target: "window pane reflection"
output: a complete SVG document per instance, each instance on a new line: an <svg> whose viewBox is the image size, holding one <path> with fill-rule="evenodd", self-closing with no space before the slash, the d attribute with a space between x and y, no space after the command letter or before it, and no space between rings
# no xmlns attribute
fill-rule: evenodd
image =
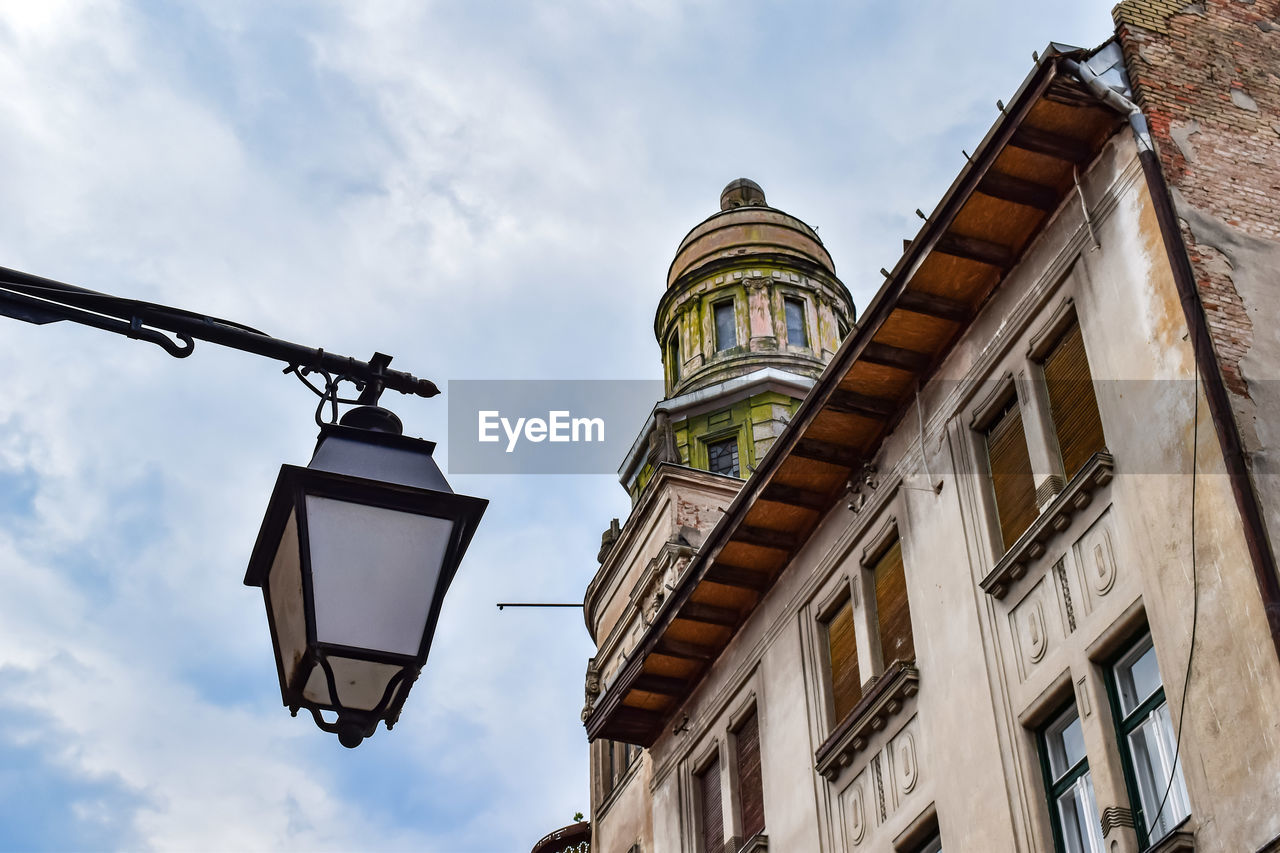
<svg viewBox="0 0 1280 853"><path fill-rule="evenodd" d="M1102 853L1103 844L1090 773L1086 772L1075 781L1067 791L1060 795L1057 802L1066 853Z"/></svg>

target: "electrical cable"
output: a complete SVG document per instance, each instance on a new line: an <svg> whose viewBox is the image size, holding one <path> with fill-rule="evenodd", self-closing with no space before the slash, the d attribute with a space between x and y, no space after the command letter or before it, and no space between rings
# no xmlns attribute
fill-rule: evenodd
<svg viewBox="0 0 1280 853"><path fill-rule="evenodd" d="M1192 463L1190 539L1193 607L1189 649L1180 706L1173 759L1165 791L1155 814L1149 824L1154 827L1162 814L1178 772L1181 740L1195 648L1195 643L1198 624L1198 571L1196 555L1196 518L1198 435L1199 394L1200 380L1200 360L1199 343L1193 333L1194 384L1193 389L1193 428Z"/></svg>

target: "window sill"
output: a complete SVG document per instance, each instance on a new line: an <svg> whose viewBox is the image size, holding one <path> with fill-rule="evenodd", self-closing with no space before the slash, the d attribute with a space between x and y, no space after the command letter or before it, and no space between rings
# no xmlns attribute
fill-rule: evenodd
<svg viewBox="0 0 1280 853"><path fill-rule="evenodd" d="M1100 451L1092 456L1089 460L996 564L981 582L982 589L997 599L1004 598L1012 584L1025 575L1030 564L1044 554L1049 543L1070 524L1072 514L1090 504L1096 491L1113 479L1114 459L1107 451Z"/></svg>
<svg viewBox="0 0 1280 853"><path fill-rule="evenodd" d="M890 719L901 710L906 700L916 695L918 691L919 673L913 662L898 661L889 667L851 710L815 753L816 769L829 781L835 778L842 768L850 764L857 752L862 750L873 733L882 730Z"/></svg>
<svg viewBox="0 0 1280 853"><path fill-rule="evenodd" d="M744 842L740 839L734 839L728 848L735 853L766 853L768 849L768 836L758 832L757 834L749 838Z"/></svg>
<svg viewBox="0 0 1280 853"><path fill-rule="evenodd" d="M1194 853L1195 849L1194 833L1186 826L1188 822L1184 821L1179 828L1175 828L1153 845L1149 846L1144 853Z"/></svg>

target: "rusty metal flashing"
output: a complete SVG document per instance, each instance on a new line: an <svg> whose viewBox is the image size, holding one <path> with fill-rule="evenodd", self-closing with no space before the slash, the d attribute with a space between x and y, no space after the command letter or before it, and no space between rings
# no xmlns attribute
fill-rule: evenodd
<svg viewBox="0 0 1280 853"><path fill-rule="evenodd" d="M584 723L590 740L605 736L618 740L619 731L604 732L613 713L623 714L632 720L625 727L635 743L650 747L659 737L666 721L691 694L705 674L705 669L692 677L689 687L669 710L652 711L622 704L646 663L727 544L732 541L744 519L815 420L837 392L842 379L872 344L872 339L902 300L912 277L944 239L954 219L1026 119L1032 108L1057 83L1068 81L1079 102L1089 95L1079 91L1081 81L1077 75L1063 75L1065 61L1091 58L1096 52L1051 43L966 163L910 243L863 314L863 318L837 352L791 420L710 533L673 592ZM888 419L865 456L872 457L881 441L899 424L913 398L908 397ZM945 348L916 374L921 383L946 355ZM795 554L792 550L779 573L784 572ZM721 647L705 665L709 666L724 651ZM744 623L755 608L742 615Z"/></svg>

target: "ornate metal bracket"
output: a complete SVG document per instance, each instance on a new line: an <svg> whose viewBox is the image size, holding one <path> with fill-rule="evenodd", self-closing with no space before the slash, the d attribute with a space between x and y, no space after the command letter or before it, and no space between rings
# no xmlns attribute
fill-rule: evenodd
<svg viewBox="0 0 1280 853"><path fill-rule="evenodd" d="M319 424L326 403L336 421L338 403L375 405L384 389L424 397L436 396L440 390L432 381L418 378L409 373L387 369L392 357L378 352L366 362L281 340L239 323L153 303L127 299L0 267L0 314L39 325L66 320L157 345L176 359L190 356L198 339L287 363L284 373L293 373L321 398L316 417ZM351 400L339 396L337 388L342 381L353 384L360 396ZM306 378L313 373L326 379L322 389Z"/></svg>
<svg viewBox="0 0 1280 853"><path fill-rule="evenodd" d="M863 464L860 473L849 481L847 485L848 493L848 508L855 513L859 512L867 502L869 492L874 491L879 485L877 469L874 463L868 462Z"/></svg>

